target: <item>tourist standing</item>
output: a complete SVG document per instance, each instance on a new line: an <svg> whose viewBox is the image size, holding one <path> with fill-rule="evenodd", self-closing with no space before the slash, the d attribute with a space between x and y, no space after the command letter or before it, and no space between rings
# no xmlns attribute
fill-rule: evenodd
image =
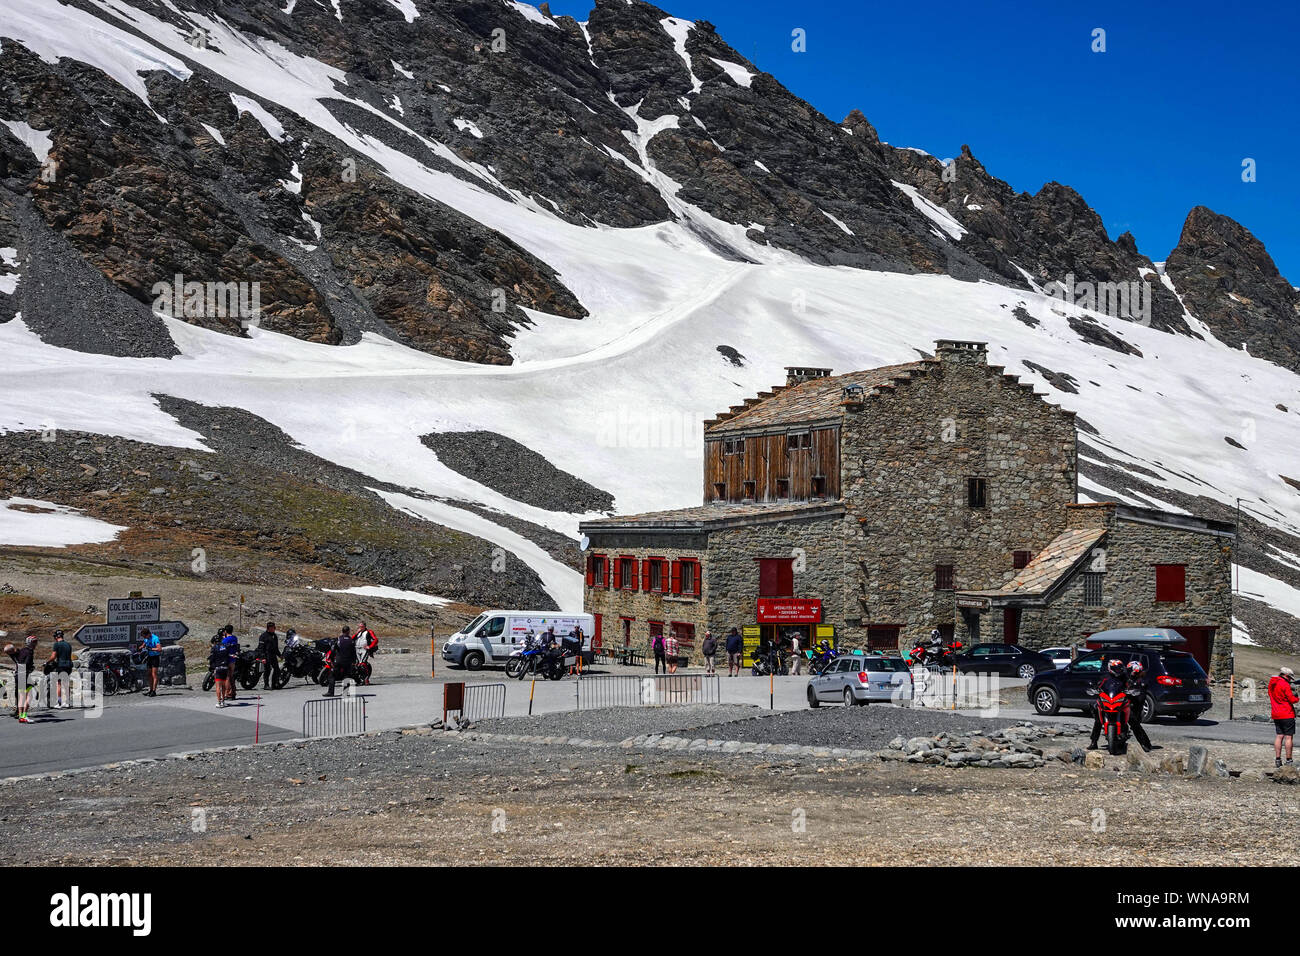
<svg viewBox="0 0 1300 956"><path fill-rule="evenodd" d="M1283 767L1283 752L1285 749L1285 763L1291 766L1293 762L1293 741L1296 720L1295 705L1300 702L1292 686L1293 672L1290 667L1282 667L1277 675L1269 679L1268 690L1271 706L1271 715L1275 724L1275 767Z"/></svg>
<svg viewBox="0 0 1300 956"><path fill-rule="evenodd" d="M146 662L149 684L149 689L145 696L156 697L162 646L159 637L153 634L149 628L141 628L141 645L146 657Z"/></svg>
<svg viewBox="0 0 1300 956"><path fill-rule="evenodd" d="M663 634L659 633L652 636L652 650L654 657L654 669L655 674L659 674L661 665L663 665L664 673L667 673L666 657L665 652L665 642Z"/></svg>
<svg viewBox="0 0 1300 956"><path fill-rule="evenodd" d="M674 632L670 631L664 640L665 657L667 666L667 673L675 674L677 669L678 663L679 642Z"/></svg>
<svg viewBox="0 0 1300 956"><path fill-rule="evenodd" d="M344 626L332 652L327 693L323 696L330 697L334 696L335 681L346 678L352 671L356 661L355 642L348 629Z"/></svg>
<svg viewBox="0 0 1300 956"><path fill-rule="evenodd" d="M268 621L264 632L258 638L258 652L264 663L263 667L264 689L269 689L279 684L279 638L274 620Z"/></svg>
<svg viewBox="0 0 1300 956"><path fill-rule="evenodd" d="M797 632L792 632L791 637L791 663L790 674L798 677L801 673L802 659L803 659L800 640Z"/></svg>
<svg viewBox="0 0 1300 956"><path fill-rule="evenodd" d="M25 639L23 647L17 649L11 644L5 646L5 651L15 664L16 695L18 699L18 720L22 723L31 723L28 713L29 700L35 680L34 673L34 660L36 651L37 639L34 635L28 635Z"/></svg>
<svg viewBox="0 0 1300 956"><path fill-rule="evenodd" d="M728 657L729 676L739 676L743 654L743 640L736 628L732 627L727 636L725 645Z"/></svg>
<svg viewBox="0 0 1300 956"><path fill-rule="evenodd" d="M217 700L216 707L223 709L226 705L228 682L231 676L230 667L230 655L222 640L214 638L210 646L209 663L213 676ZM222 633L217 638L224 637Z"/></svg>
<svg viewBox="0 0 1300 956"><path fill-rule="evenodd" d="M64 635L64 631L60 629L53 632L54 641L49 661L54 666L55 682L56 709L71 706L71 697L72 647Z"/></svg>
<svg viewBox="0 0 1300 956"><path fill-rule="evenodd" d="M717 642L710 631L706 631L704 639L701 646L701 652L704 658L707 676L715 674L715 662L717 647Z"/></svg>

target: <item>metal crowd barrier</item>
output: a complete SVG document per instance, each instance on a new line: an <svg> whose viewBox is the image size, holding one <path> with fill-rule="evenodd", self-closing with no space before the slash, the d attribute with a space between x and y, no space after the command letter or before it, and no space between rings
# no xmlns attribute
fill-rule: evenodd
<svg viewBox="0 0 1300 956"><path fill-rule="evenodd" d="M443 685L444 696L443 717L444 721L451 713L457 713L461 717L472 721L476 720L505 717L506 683L450 682Z"/></svg>
<svg viewBox="0 0 1300 956"><path fill-rule="evenodd" d="M718 675L689 674L645 676L623 675L587 677L578 682L575 691L578 710L620 707L660 706L671 704L720 704L720 680Z"/></svg>
<svg viewBox="0 0 1300 956"><path fill-rule="evenodd" d="M303 705L303 738L330 737L360 734L366 731L366 701L372 694L346 694L336 697L309 698Z"/></svg>

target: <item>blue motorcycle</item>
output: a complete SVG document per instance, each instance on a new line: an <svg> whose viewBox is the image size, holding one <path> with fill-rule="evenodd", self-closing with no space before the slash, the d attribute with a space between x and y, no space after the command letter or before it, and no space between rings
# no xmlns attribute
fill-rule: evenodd
<svg viewBox="0 0 1300 956"><path fill-rule="evenodd" d="M838 656L837 651L824 640L811 650L813 656L809 668L809 673L814 676L822 674Z"/></svg>

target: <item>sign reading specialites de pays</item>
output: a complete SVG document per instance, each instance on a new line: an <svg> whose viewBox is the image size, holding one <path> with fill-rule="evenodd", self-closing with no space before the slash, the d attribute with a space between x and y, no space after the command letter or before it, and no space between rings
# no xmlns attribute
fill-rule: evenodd
<svg viewBox="0 0 1300 956"><path fill-rule="evenodd" d="M758 598L757 603L757 619L760 624L811 624L820 623L822 619L822 601L818 599L776 598Z"/></svg>

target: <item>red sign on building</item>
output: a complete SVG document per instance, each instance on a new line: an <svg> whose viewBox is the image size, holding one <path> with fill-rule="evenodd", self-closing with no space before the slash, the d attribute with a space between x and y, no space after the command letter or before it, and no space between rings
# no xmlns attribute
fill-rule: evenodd
<svg viewBox="0 0 1300 956"><path fill-rule="evenodd" d="M757 603L757 621L761 624L813 624L822 622L822 603L820 599L774 598L758 598Z"/></svg>

